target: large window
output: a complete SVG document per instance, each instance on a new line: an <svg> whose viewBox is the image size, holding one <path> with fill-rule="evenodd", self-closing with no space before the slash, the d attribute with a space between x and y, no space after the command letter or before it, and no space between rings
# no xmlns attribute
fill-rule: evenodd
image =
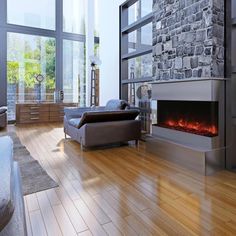
<svg viewBox="0 0 236 236"><path fill-rule="evenodd" d="M42 102L54 102L58 98L57 94L62 90L64 91L64 102L74 102L82 106L86 106L86 68L89 69L89 65L86 65L86 56L85 13L90 10L86 5L88 0L0 0L0 34L1 38L0 45L0 80L4 81L4 87L0 88L0 92L7 90L8 120L15 120L15 103ZM95 53L98 53L98 38L94 38L95 42ZM40 83L36 78L40 76L44 79ZM7 80L7 87L5 84ZM7 11L3 10L7 8Z"/></svg>
<svg viewBox="0 0 236 236"><path fill-rule="evenodd" d="M38 1L26 0L7 0L7 23L25 26L41 28L44 29L55 30L55 0L42 0Z"/></svg>
<svg viewBox="0 0 236 236"><path fill-rule="evenodd" d="M82 42L73 41L69 40L64 40L63 43L63 88L65 100L66 101L79 103L80 106L85 106L86 102L86 90L85 67L85 44Z"/></svg>
<svg viewBox="0 0 236 236"><path fill-rule="evenodd" d="M140 118L142 121L142 129L148 133L150 132L150 128L151 122L150 123L151 105L151 89L147 82L152 81L152 31L152 8L153 0L129 0L120 6L121 25L120 32L121 37L120 38L121 53L120 62L121 71L120 76L121 98L128 100L130 104L140 109Z"/></svg>
<svg viewBox="0 0 236 236"><path fill-rule="evenodd" d="M55 38L44 37L28 35L24 34L12 33L7 33L7 78L8 86L7 90L8 94L8 102L9 118L14 121L15 117L15 103L29 101L29 102L36 101L53 101L54 97L55 87ZM44 79L40 87L36 79L36 75L43 75ZM38 98L39 94L43 94L41 98Z"/></svg>

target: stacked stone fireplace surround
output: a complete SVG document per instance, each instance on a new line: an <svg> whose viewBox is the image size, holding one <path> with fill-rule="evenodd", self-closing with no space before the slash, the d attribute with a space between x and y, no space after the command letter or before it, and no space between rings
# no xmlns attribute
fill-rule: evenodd
<svg viewBox="0 0 236 236"><path fill-rule="evenodd" d="M173 100L206 101L215 101L219 102L219 109L223 114L224 108L224 76L225 72L224 61L224 24L225 20L224 11L224 0L154 0L153 7L154 16L153 23L153 75L154 79L153 88L153 99ZM178 132L168 131L168 129L159 129L155 132L162 132L172 137L170 140L162 139L161 135L148 143L148 149L161 157L171 160L204 174L211 174L224 166L224 152L225 147L221 144L224 139L224 119L221 113L219 114L221 135L215 139L209 139L204 137L191 135ZM205 149L201 147L192 145L189 146L184 143L178 142L178 139L183 140L191 139L200 143L209 142L211 148ZM191 98L189 91L193 94ZM220 145L213 145L214 142ZM175 143L174 136L177 140ZM200 90L203 88L204 92Z"/></svg>
<svg viewBox="0 0 236 236"><path fill-rule="evenodd" d="M224 0L154 0L153 11L154 11L153 30L153 57L154 61L153 70L153 75L156 80L184 79L189 78L212 77L224 77Z"/></svg>

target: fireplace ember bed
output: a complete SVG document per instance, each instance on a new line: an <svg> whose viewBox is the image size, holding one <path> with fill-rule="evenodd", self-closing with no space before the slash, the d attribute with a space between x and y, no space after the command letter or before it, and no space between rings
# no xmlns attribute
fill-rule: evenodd
<svg viewBox="0 0 236 236"><path fill-rule="evenodd" d="M157 112L158 110L157 118L157 124L153 124L156 126L172 129L195 134L209 137L213 137L218 136L218 102L194 101L158 101L157 106Z"/></svg>

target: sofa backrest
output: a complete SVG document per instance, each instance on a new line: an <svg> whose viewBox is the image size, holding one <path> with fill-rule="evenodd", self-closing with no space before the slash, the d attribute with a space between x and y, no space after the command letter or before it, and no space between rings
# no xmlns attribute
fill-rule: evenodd
<svg viewBox="0 0 236 236"><path fill-rule="evenodd" d="M111 99L113 100L109 100L106 105L105 108L105 110L122 110L129 109L130 107L129 103L127 101L123 100L115 99Z"/></svg>
<svg viewBox="0 0 236 236"><path fill-rule="evenodd" d="M137 119L136 118L139 114L140 113L139 110L131 109L133 110L128 110L118 111L120 110L112 111L101 111L93 112L95 111L87 112L83 113L83 114L77 127L78 128L82 127L84 124L91 123L107 122L116 121L133 120Z"/></svg>

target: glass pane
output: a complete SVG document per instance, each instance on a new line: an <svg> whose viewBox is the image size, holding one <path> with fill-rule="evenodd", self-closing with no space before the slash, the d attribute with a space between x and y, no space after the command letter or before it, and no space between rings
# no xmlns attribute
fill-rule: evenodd
<svg viewBox="0 0 236 236"><path fill-rule="evenodd" d="M63 82L64 100L67 102L74 102L79 103L80 106L85 106L86 102L86 83L85 68L86 70L85 63L85 44L82 42L66 40L64 40L63 43Z"/></svg>
<svg viewBox="0 0 236 236"><path fill-rule="evenodd" d="M40 28L44 29L55 30L55 0L47 0L33 1L33 5L31 0L7 0L7 23Z"/></svg>
<svg viewBox="0 0 236 236"><path fill-rule="evenodd" d="M19 102L46 101L54 101L55 83L55 39L51 38L13 33L7 33L7 76L8 86L7 90L8 102L8 112L9 120L15 120L15 103ZM37 75L42 75L44 79L40 84L36 79Z"/></svg>
<svg viewBox="0 0 236 236"><path fill-rule="evenodd" d="M130 59L129 61L128 59L128 67L129 75L129 79L139 79L145 77L151 77L152 75L152 54L148 54L143 56L142 56Z"/></svg>
<svg viewBox="0 0 236 236"><path fill-rule="evenodd" d="M138 0L135 4L131 5L128 9L128 24L132 24L133 23L139 19L139 14L140 16L139 12L140 8L139 9L139 4Z"/></svg>
<svg viewBox="0 0 236 236"><path fill-rule="evenodd" d="M128 24L131 24L145 16L153 12L152 11L153 0L139 0L128 8Z"/></svg>
<svg viewBox="0 0 236 236"><path fill-rule="evenodd" d="M95 26L94 24L95 30L95 34L94 32L95 37L99 37L99 0L96 0L94 1L95 5L95 14L94 12L95 16L94 18L95 22Z"/></svg>
<svg viewBox="0 0 236 236"><path fill-rule="evenodd" d="M141 17L143 17L151 13L152 12L153 0L141 0Z"/></svg>
<svg viewBox="0 0 236 236"><path fill-rule="evenodd" d="M66 32L80 34L85 34L85 1L83 0L63 0L63 31Z"/></svg>
<svg viewBox="0 0 236 236"><path fill-rule="evenodd" d="M100 45L97 43L95 43L94 46L94 55L99 58L100 54L99 55L100 49Z"/></svg>
<svg viewBox="0 0 236 236"><path fill-rule="evenodd" d="M152 23L151 23L142 27L142 28L132 32L128 34L129 47L128 51L129 53L134 51L139 48L144 48L152 45Z"/></svg>

